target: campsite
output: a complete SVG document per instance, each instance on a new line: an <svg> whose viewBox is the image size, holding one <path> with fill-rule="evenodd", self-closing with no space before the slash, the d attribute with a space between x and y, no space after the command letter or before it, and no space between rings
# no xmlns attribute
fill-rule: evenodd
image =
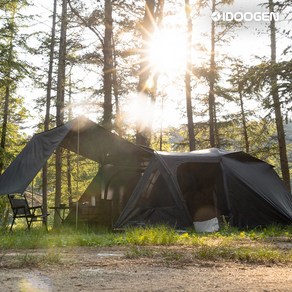
<svg viewBox="0 0 292 292"><path fill-rule="evenodd" d="M0 2L0 292L119 291L292 291L292 100L291 96L292 64L292 15L291 0L181 0L5 0Z"/></svg>
<svg viewBox="0 0 292 292"><path fill-rule="evenodd" d="M179 234L164 227L159 229L134 230L114 235L106 232L66 230L59 232L43 232L32 230L29 236L25 233L15 233L8 238L4 236L0 242L1 258L0 266L1 270L0 278L2 285L2 291L102 291L106 290L127 291L290 291L292 286L291 270L292 266L291 241L291 232L277 227L259 231L245 232L230 229L217 235Z"/></svg>
<svg viewBox="0 0 292 292"><path fill-rule="evenodd" d="M14 215L9 232L4 230L0 242L1 259L0 264L2 271L0 277L4 291L101 291L106 290L129 291L288 291L292 288L292 279L290 271L292 267L291 236L292 201L291 195L271 165L241 151L226 151L215 148L185 153L169 153L157 152L150 148L141 147L123 139L82 116L62 126L34 135L11 164L0 177L0 194L9 194ZM26 214L27 209L35 210L39 206L31 205L32 194L27 199L26 188L58 146L95 161L102 165L74 206L67 208L68 212L59 226L53 226L49 216ZM203 224L215 218L219 229L214 229L214 224ZM209 189L197 196L195 190L199 187ZM16 193L24 193L24 198L17 199ZM42 221L46 219L46 228L42 228ZM23 202L27 202L28 207L23 206ZM25 223L24 218L32 219Z"/></svg>

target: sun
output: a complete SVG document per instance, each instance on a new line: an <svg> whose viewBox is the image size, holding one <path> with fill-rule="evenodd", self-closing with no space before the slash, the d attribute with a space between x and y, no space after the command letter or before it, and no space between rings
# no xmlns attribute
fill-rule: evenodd
<svg viewBox="0 0 292 292"><path fill-rule="evenodd" d="M149 44L149 65L155 73L170 75L174 75L181 74L185 70L186 58L186 38L185 33L177 28L165 28L161 29L157 29L153 34Z"/></svg>

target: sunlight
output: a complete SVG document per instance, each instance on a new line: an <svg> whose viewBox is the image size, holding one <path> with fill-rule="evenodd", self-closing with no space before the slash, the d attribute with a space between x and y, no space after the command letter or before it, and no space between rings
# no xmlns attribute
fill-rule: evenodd
<svg viewBox="0 0 292 292"><path fill-rule="evenodd" d="M95 120L96 118L97 111L99 107L99 104L90 102L88 101L83 101L79 100L77 101L72 101L71 104L67 105L64 109L64 112L69 112L72 119L73 118L83 116L89 119Z"/></svg>
<svg viewBox="0 0 292 292"><path fill-rule="evenodd" d="M126 108L126 112L124 114L126 124L127 123L132 123L138 126L138 131L143 131L145 128L150 127L155 115L155 106L149 99L146 95L140 93L138 94L134 94L130 96L127 100Z"/></svg>
<svg viewBox="0 0 292 292"><path fill-rule="evenodd" d="M159 30L158 28L153 35L152 40L150 44L149 55L150 66L153 68L156 73L164 73L168 75L172 75L181 74L181 72L185 70L186 54L186 40L185 33L180 30L173 28L167 29L166 28Z"/></svg>

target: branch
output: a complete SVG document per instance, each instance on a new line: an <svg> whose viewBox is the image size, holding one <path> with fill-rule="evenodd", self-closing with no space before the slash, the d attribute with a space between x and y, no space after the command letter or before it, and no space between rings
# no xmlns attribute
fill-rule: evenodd
<svg viewBox="0 0 292 292"><path fill-rule="evenodd" d="M71 0L68 0L68 3L71 10L79 19L83 23L85 27L87 27L96 35L100 42L101 42L102 46L104 46L103 38L99 31L90 25L84 18L84 17L81 16L78 11L74 8L73 7L71 3Z"/></svg>

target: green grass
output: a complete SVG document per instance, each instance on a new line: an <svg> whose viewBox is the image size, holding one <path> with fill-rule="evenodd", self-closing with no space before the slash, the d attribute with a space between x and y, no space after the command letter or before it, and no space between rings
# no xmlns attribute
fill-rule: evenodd
<svg viewBox="0 0 292 292"><path fill-rule="evenodd" d="M0 249L4 252L13 249L20 249L24 250L33 249L42 249L53 250L58 247L66 247L89 246L97 247L118 246L129 246L125 256L132 259L141 258L155 258L163 259L164 262L184 262L191 254L191 259L210 260L214 261L223 259L233 261L238 261L252 263L292 263L292 254L290 242L292 238L292 226L287 227L271 226L267 228L242 231L235 228L231 228L227 226L219 232L210 234L200 234L196 233L191 230L184 233L177 233L175 230L165 226L157 226L159 227L136 228L130 228L122 233L114 233L105 229L94 229L85 228L76 230L75 228L64 228L64 227L47 232L43 229L34 228L29 231L22 229L15 229L13 233L6 232L2 232L0 236ZM46 255L46 258L41 259L34 255L31 257L28 252L26 256L18 261L18 265L30 263L35 266L40 262L54 263L54 258L52 254ZM55 263L58 263L58 256L55 256Z"/></svg>

